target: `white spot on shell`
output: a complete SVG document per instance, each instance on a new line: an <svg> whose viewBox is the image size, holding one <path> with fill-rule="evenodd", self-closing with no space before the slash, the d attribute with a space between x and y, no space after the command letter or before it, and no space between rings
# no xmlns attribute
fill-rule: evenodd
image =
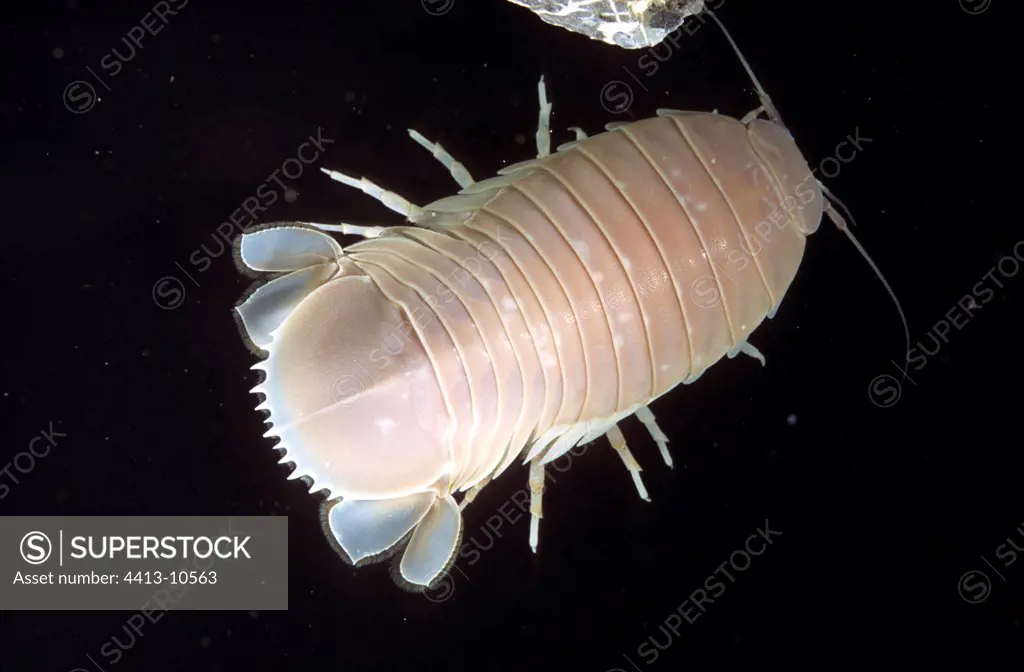
<svg viewBox="0 0 1024 672"><path fill-rule="evenodd" d="M505 296L501 301L501 305L504 310L509 311L514 311L517 306L516 302L510 297Z"/></svg>
<svg viewBox="0 0 1024 672"><path fill-rule="evenodd" d="M618 335L616 335L613 340L614 343L616 347L620 347L624 345L625 342L623 337Z"/></svg>
<svg viewBox="0 0 1024 672"><path fill-rule="evenodd" d="M717 161L716 158L712 157L710 161L710 162L712 165L716 164Z"/></svg>
<svg viewBox="0 0 1024 672"><path fill-rule="evenodd" d="M697 211L702 212L706 211L708 207L707 203L702 201L696 203L696 207Z"/></svg>
<svg viewBox="0 0 1024 672"><path fill-rule="evenodd" d="M599 272L595 272L593 276L595 283L599 284L602 282L604 278L603 273Z"/></svg>
<svg viewBox="0 0 1024 672"><path fill-rule="evenodd" d="M671 366L668 364L663 364L659 367L662 372L666 372L670 370Z"/></svg>
<svg viewBox="0 0 1024 672"><path fill-rule="evenodd" d="M623 265L626 270L630 270L632 266L631 261L627 258L623 258L622 261Z"/></svg>
<svg viewBox="0 0 1024 672"><path fill-rule="evenodd" d="M623 312L618 315L618 322L623 323L629 322L633 318L630 314Z"/></svg>
<svg viewBox="0 0 1024 672"><path fill-rule="evenodd" d="M578 255L583 259L587 258L589 254L589 247L586 242L580 240L576 240L572 242L573 248L577 251Z"/></svg>
<svg viewBox="0 0 1024 672"><path fill-rule="evenodd" d="M375 420L378 427L383 434L387 434L398 425L391 417L385 416Z"/></svg>

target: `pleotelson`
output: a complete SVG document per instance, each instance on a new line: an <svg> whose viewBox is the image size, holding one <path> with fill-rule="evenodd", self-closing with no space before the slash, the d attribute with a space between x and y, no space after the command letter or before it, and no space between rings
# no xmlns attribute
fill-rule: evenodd
<svg viewBox="0 0 1024 672"><path fill-rule="evenodd" d="M717 114L675 113L641 121L574 143L553 155L506 169L501 176L475 184L458 195L427 205L416 227L394 227L388 234L346 247L346 253L409 318L430 358L452 417L451 437L457 471L454 488L500 473L528 443L552 429L611 418L656 398L682 382L694 381L711 365L738 346L778 306L800 263L806 238L798 226L769 226L801 176L785 173L787 139L758 136L775 132L758 121L749 126Z"/></svg>

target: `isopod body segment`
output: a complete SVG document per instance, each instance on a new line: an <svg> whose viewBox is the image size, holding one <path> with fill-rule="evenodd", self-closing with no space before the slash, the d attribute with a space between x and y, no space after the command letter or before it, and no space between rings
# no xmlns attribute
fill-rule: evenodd
<svg viewBox="0 0 1024 672"><path fill-rule="evenodd" d="M743 352L762 358L746 339L778 307L800 264L807 235L816 231L822 215L822 195L805 161L784 127L758 118L743 122L718 114L660 111L658 115L564 145L555 153L509 167L478 183L438 145L432 147L464 187L459 193L420 208L366 180L329 172L406 215L413 225L387 228L292 223L243 235L240 258L251 270L276 274L237 308L249 339L267 357L256 366L266 377L256 388L285 458L316 487L330 492L323 519L328 535L354 563L407 544L400 562L401 579L417 587L431 584L451 562L461 533L461 511L454 494L465 491L462 507L484 485L525 454L534 488L532 542L535 547L544 464L579 444L607 434L646 499L639 469L615 423L636 413L652 433L668 463L667 440L648 409L650 402L682 383L692 383L722 356ZM366 239L344 248L322 230L361 233ZM542 131L547 134L542 81Z"/></svg>

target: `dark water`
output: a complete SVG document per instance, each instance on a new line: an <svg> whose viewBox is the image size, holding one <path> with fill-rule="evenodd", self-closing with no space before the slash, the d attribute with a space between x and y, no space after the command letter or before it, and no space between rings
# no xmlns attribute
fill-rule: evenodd
<svg viewBox="0 0 1024 672"><path fill-rule="evenodd" d="M570 140L569 125L597 132L606 121L645 118L661 106L742 115L757 101L722 35L711 24L658 49L662 61L569 34L502 0L456 0L448 12L433 16L418 2L190 2L132 53L122 39L154 5L74 1L5 3L0 31L4 57L2 283L2 463L8 464L52 421L65 437L27 473L10 469L0 515L286 515L289 520L289 609L285 612L168 612L133 638L123 629L130 612L4 612L0 617L0 670L410 670L672 670L961 662L978 669L1024 644L1024 558L1006 554L1007 537L1022 548L1019 320L1023 279L1010 255L1021 237L1016 63L1008 1L945 0L921 9L806 0L779 3L727 0L719 10L808 158L858 217L857 233L904 303L917 351L898 400L889 386L904 355L899 320L881 284L833 226L823 224L777 317L752 336L769 365L745 357L723 361L697 383L654 403L678 464L668 471L635 419L623 425L654 502L642 503L613 451L596 443L548 488L539 556L528 552L526 518L496 513L526 485L526 469L513 466L467 510L464 540L475 552L458 561L446 592L431 599L398 590L382 565L355 570L341 562L321 536L317 502L277 464L249 391L257 379L229 311L248 285L218 240L218 228L284 166L310 135L330 138L314 162L269 185L278 196L259 219L395 224L400 217L314 170L323 165L365 175L421 204L455 191L448 176L404 131L410 126L439 141L480 178L533 154L537 77L544 73L554 105L553 145ZM773 543L747 567L739 549L768 524ZM725 586L713 603L692 598L713 575ZM860 151L836 161L838 143L859 132ZM608 112L627 90L633 99L627 113Z"/></svg>

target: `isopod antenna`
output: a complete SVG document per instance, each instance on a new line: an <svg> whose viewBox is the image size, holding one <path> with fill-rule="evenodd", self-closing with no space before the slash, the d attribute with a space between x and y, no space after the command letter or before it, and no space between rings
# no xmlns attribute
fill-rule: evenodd
<svg viewBox="0 0 1024 672"><path fill-rule="evenodd" d="M816 180L824 196L824 212L835 225L850 241L871 268L890 296L900 316L904 332L906 348L905 353L904 366L901 370L902 376L901 385L905 382L907 375L906 370L909 366L909 361L911 342L908 322L897 296L879 268L854 235L847 223L847 218L852 226L856 225L853 216L843 202L828 189L820 180ZM724 25L710 9L704 8L706 12L718 26L734 51L753 84L762 106L743 119L746 123L763 111L773 123L777 124L789 132L769 96L760 83L743 54ZM846 218L833 206L838 206L845 214Z"/></svg>

